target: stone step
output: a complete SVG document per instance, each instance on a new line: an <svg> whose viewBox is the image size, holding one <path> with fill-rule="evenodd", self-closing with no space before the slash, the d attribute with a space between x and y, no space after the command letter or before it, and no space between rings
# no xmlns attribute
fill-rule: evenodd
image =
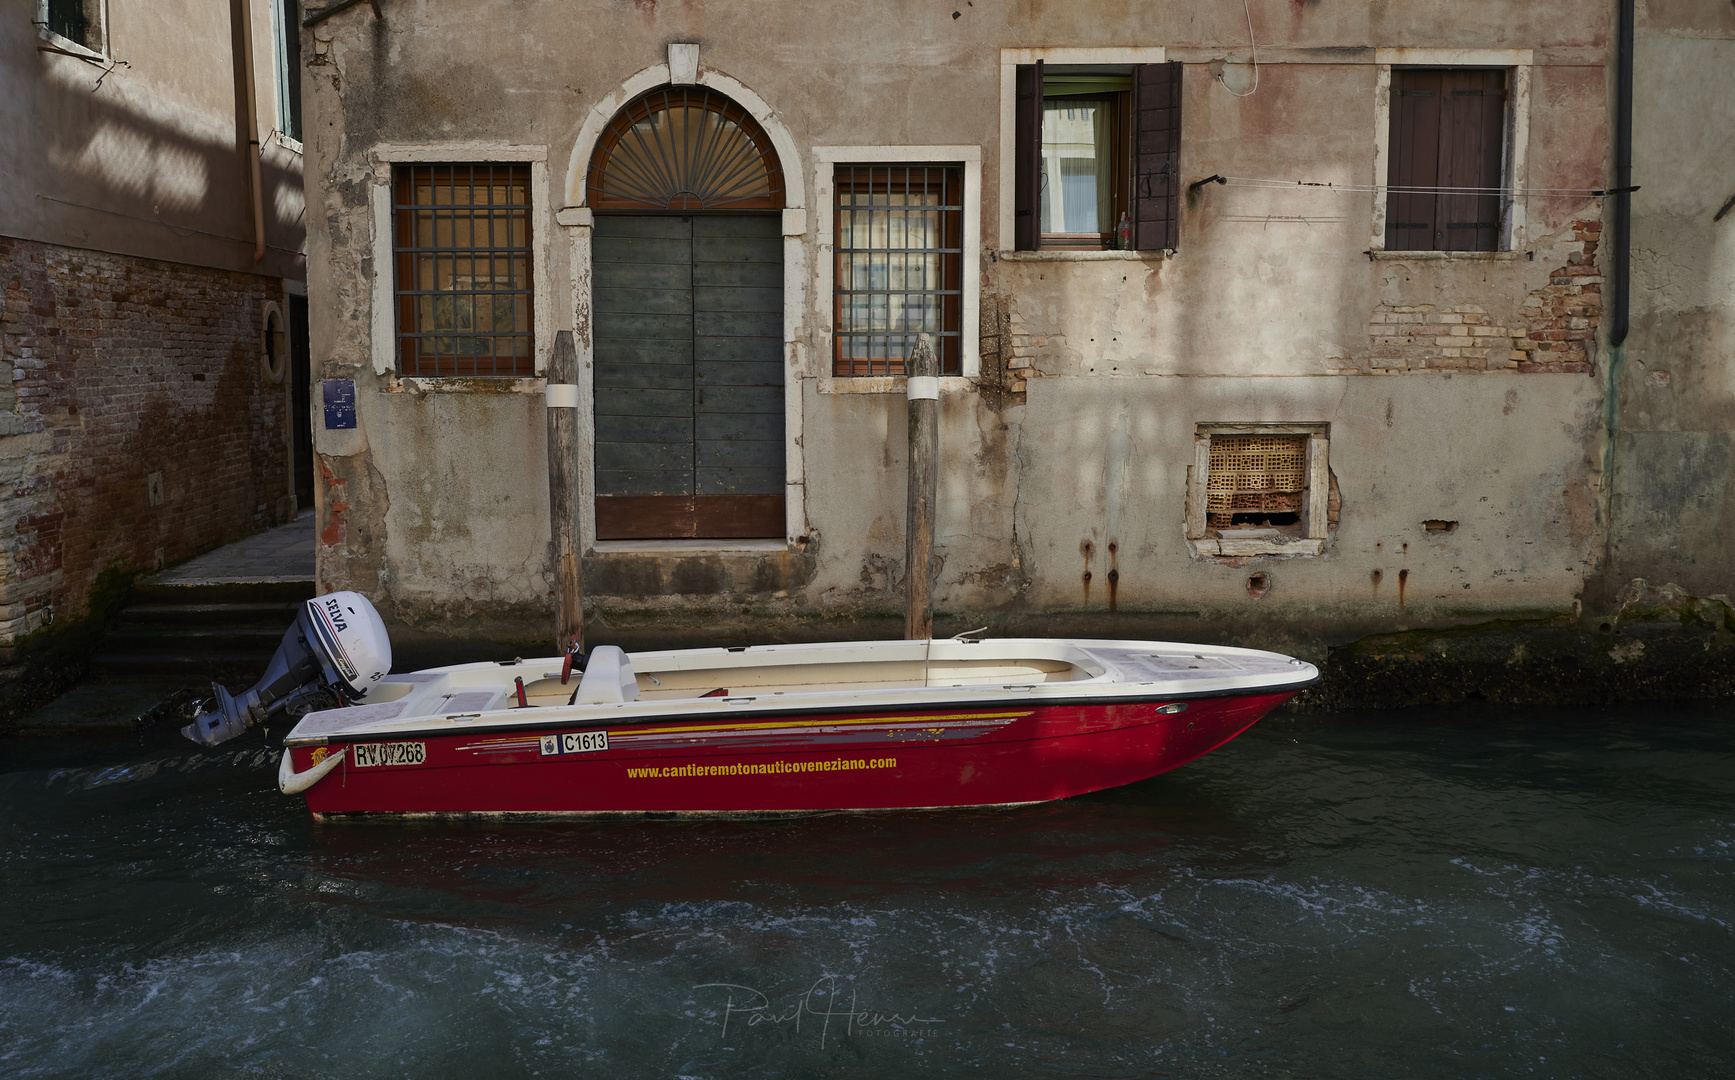
<svg viewBox="0 0 1735 1080"><path fill-rule="evenodd" d="M172 657L157 655L114 654L100 659L92 664L91 673L94 677L109 681L130 681L137 680L172 681L189 687L204 688L215 681L238 693L250 687L263 675L267 661L253 655L216 655Z"/></svg>
<svg viewBox="0 0 1735 1080"><path fill-rule="evenodd" d="M295 622L302 605L295 600L252 603L194 603L190 604L136 603L124 610L118 618L119 625L125 627L185 627L191 629L231 627L276 627L280 632Z"/></svg>
<svg viewBox="0 0 1735 1080"><path fill-rule="evenodd" d="M213 650L232 652L251 652L263 650L267 654L274 652L288 626L232 626L205 628L175 627L122 627L111 630L105 637L98 651L151 652L155 651L194 652Z"/></svg>
<svg viewBox="0 0 1735 1080"><path fill-rule="evenodd" d="M215 581L181 582L136 582L132 590L132 604L188 606L193 605L280 603L300 602L315 597L314 583L310 580L257 582Z"/></svg>

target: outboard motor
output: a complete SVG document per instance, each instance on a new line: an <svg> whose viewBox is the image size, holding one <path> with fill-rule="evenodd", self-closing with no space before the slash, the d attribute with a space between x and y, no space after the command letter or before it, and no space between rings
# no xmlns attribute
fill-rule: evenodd
<svg viewBox="0 0 1735 1080"><path fill-rule="evenodd" d="M361 594L345 590L308 600L287 632L261 680L241 695L231 695L222 685L213 683L215 699L208 709L200 712L181 732L194 742L213 747L241 734L249 727L278 715L302 715L334 697L339 704L363 698L370 686L390 671L391 651L388 635L373 605Z"/></svg>

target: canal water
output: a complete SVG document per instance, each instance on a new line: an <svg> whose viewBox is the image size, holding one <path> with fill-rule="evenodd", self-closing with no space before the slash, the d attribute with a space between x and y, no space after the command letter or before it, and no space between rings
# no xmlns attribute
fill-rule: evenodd
<svg viewBox="0 0 1735 1080"><path fill-rule="evenodd" d="M1735 1052L1735 706L1671 705L1564 711L1504 710L1275 715L1226 748L1162 778L1098 795L1013 811L825 816L794 820L312 824L300 803L275 792L275 756L257 739L201 752L160 731L140 744L0 744L0 1075L11 1077L1247 1077L1668 1077L1729 1075Z"/></svg>

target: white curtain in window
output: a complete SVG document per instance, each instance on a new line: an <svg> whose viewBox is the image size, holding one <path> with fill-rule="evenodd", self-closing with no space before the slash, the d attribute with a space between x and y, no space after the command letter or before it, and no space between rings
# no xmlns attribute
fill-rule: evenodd
<svg viewBox="0 0 1735 1080"><path fill-rule="evenodd" d="M1042 155L1041 232L1048 234L1067 233L1109 233L1116 225L1110 218L1112 208L1110 136L1111 109L1105 100L1044 100Z"/></svg>

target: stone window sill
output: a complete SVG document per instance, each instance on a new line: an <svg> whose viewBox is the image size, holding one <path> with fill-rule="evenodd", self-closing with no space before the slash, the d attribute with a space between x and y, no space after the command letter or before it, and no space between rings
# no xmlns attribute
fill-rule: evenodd
<svg viewBox="0 0 1735 1080"><path fill-rule="evenodd" d="M627 540L600 540L593 543L591 553L596 555L625 554L665 555L726 553L731 552L784 552L792 546L783 539L767 538L761 539L722 540L717 539Z"/></svg>
<svg viewBox="0 0 1735 1080"><path fill-rule="evenodd" d="M106 66L111 62L111 58L103 52L84 46L48 29L46 25L38 24L39 39L46 44L38 46L39 50L56 52L94 64Z"/></svg>
<svg viewBox="0 0 1735 1080"><path fill-rule="evenodd" d="M393 375L385 389L386 393L460 393L483 394L543 395L546 381L541 377L488 376L478 377L443 377L399 376Z"/></svg>
<svg viewBox="0 0 1735 1080"><path fill-rule="evenodd" d="M1323 539L1295 539L1285 541L1266 536L1253 538L1201 538L1190 540L1200 555L1236 557L1272 555L1277 556L1319 556L1323 549Z"/></svg>
<svg viewBox="0 0 1735 1080"><path fill-rule="evenodd" d="M1482 251L1397 251L1371 250L1367 253L1371 260L1434 261L1514 261L1528 256L1525 251L1511 250L1487 252Z"/></svg>
<svg viewBox="0 0 1735 1080"><path fill-rule="evenodd" d="M1164 251L1091 250L1040 250L1036 251L1005 250L995 253L1000 261L1021 262L1039 262L1158 261L1171 257L1174 252Z"/></svg>
<svg viewBox="0 0 1735 1080"><path fill-rule="evenodd" d="M891 376L843 376L823 375L818 378L817 392L823 394L895 394L901 396L906 395L906 377L901 375ZM951 375L938 377L940 393L957 393L971 390L976 380L966 376Z"/></svg>

